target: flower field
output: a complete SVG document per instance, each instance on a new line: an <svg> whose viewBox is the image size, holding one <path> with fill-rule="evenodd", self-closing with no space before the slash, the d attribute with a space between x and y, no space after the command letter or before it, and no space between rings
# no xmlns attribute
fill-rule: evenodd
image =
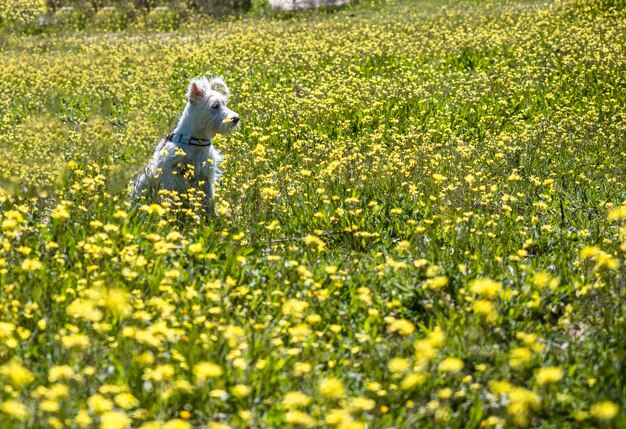
<svg viewBox="0 0 626 429"><path fill-rule="evenodd" d="M396 1L364 3L343 10L213 21L203 18L169 32L143 28L124 32L70 30L36 35L4 30L0 40L0 428L181 428L534 428L626 428L626 7L621 0L491 1ZM224 156L223 177L216 187L217 217L206 219L192 194L185 205L174 199L134 202L128 196L128 182L145 164L157 142L172 130L185 103L184 94L190 78L202 75L222 75L234 94L228 105L242 117L241 131L213 142Z"/></svg>

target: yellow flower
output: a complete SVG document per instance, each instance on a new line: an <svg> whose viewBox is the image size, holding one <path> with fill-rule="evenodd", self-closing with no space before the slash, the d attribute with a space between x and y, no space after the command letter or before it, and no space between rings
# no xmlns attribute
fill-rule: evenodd
<svg viewBox="0 0 626 429"><path fill-rule="evenodd" d="M82 428L88 427L92 423L92 419L89 415L89 413L86 409L83 409L79 410L74 419L74 420L79 427Z"/></svg>
<svg viewBox="0 0 626 429"><path fill-rule="evenodd" d="M419 340L415 341L414 346L415 352L415 356L418 361L422 363L427 362L431 359L437 354L438 350L437 348L433 346L431 342L426 339L422 339L424 340Z"/></svg>
<svg viewBox="0 0 626 429"><path fill-rule="evenodd" d="M445 276L438 276L427 280L426 281L423 286L425 289L438 290L439 290L445 287L449 284L449 279Z"/></svg>
<svg viewBox="0 0 626 429"><path fill-rule="evenodd" d="M443 360L439 363L438 370L441 372L445 372L456 373L462 370L464 366L464 364L462 360L458 358L454 357L448 357Z"/></svg>
<svg viewBox="0 0 626 429"><path fill-rule="evenodd" d="M193 374L199 381L203 381L209 378L215 378L220 376L224 373L220 366L210 362L201 362L193 366Z"/></svg>
<svg viewBox="0 0 626 429"><path fill-rule="evenodd" d="M295 363L294 364L294 375L297 377L301 376L301 375L310 373L312 371L312 367L310 363L306 362L297 362Z"/></svg>
<svg viewBox="0 0 626 429"><path fill-rule="evenodd" d="M230 428L232 427L227 424L219 422L211 422L207 425L207 429L232 429Z"/></svg>
<svg viewBox="0 0 626 429"><path fill-rule="evenodd" d="M435 348L439 348L443 346L446 337L444 332L442 331L440 327L436 326L433 330L433 331L428 334L427 339L427 340L431 346Z"/></svg>
<svg viewBox="0 0 626 429"><path fill-rule="evenodd" d="M488 278L481 278L473 280L469 283L468 288L470 291L488 299L492 299L496 298L499 291L501 287L501 283L492 280Z"/></svg>
<svg viewBox="0 0 626 429"><path fill-rule="evenodd" d="M123 289L115 288L113 289L107 289L104 295L104 306L108 308L112 313L121 316L126 316L130 313L131 309L129 302L129 293Z"/></svg>
<svg viewBox="0 0 626 429"><path fill-rule="evenodd" d="M42 264L39 260L35 259L30 259L26 258L28 259L24 259L21 265L22 270L27 272L31 272L36 271L41 269L43 265Z"/></svg>
<svg viewBox="0 0 626 429"><path fill-rule="evenodd" d="M56 220L58 221L62 221L66 220L70 218L70 214L67 209L66 205L65 205L61 203L56 207L52 210L51 217Z"/></svg>
<svg viewBox="0 0 626 429"><path fill-rule="evenodd" d="M337 334L339 334L342 330L343 329L342 326L336 324L332 324L329 326L329 330L334 333Z"/></svg>
<svg viewBox="0 0 626 429"><path fill-rule="evenodd" d="M621 220L625 218L626 218L626 205L623 205L616 208L609 210L608 215L608 220L612 221L615 220Z"/></svg>
<svg viewBox="0 0 626 429"><path fill-rule="evenodd" d="M169 364L163 364L157 366L153 368L146 368L142 377L144 380L148 380L152 381L159 382L166 380L170 380L174 375L175 370L173 365Z"/></svg>
<svg viewBox="0 0 626 429"><path fill-rule="evenodd" d="M298 425L306 428L310 428L314 427L316 423L314 419L306 413L296 410L291 410L286 413L285 417L285 421L293 425Z"/></svg>
<svg viewBox="0 0 626 429"><path fill-rule="evenodd" d="M541 288L545 287L550 283L551 277L550 273L544 271L540 271L540 272L535 273L532 278L532 281L534 285Z"/></svg>
<svg viewBox="0 0 626 429"><path fill-rule="evenodd" d="M597 264L594 267L594 271L596 271L603 267L606 267L611 270L617 270L620 265L620 261L616 258L610 254L605 252L598 248L593 246L584 246L580 252L580 260L595 259Z"/></svg>
<svg viewBox="0 0 626 429"><path fill-rule="evenodd" d="M39 409L43 412L50 413L54 413L58 411L60 407L59 403L58 401L48 400L44 400L39 403Z"/></svg>
<svg viewBox="0 0 626 429"><path fill-rule="evenodd" d="M337 425L345 423L352 421L352 417L349 410L345 409L332 409L326 414L325 419L326 423L333 425Z"/></svg>
<svg viewBox="0 0 626 429"><path fill-rule="evenodd" d="M522 366L529 361L532 357L532 350L527 347L516 347L511 349L509 353L510 357L509 358L511 367L518 368Z"/></svg>
<svg viewBox="0 0 626 429"><path fill-rule="evenodd" d="M291 336L292 341L296 343L300 343L305 341L312 333L312 331L307 324L299 324L295 326L288 329L288 331Z"/></svg>
<svg viewBox="0 0 626 429"><path fill-rule="evenodd" d="M68 396L70 391L68 386L64 384L52 384L50 388L46 390L44 394L46 398L51 400L58 401ZM45 389L42 385L39 388Z"/></svg>
<svg viewBox="0 0 626 429"><path fill-rule="evenodd" d="M128 410L139 407L139 400L130 393L124 392L115 395L114 400L115 404L124 410Z"/></svg>
<svg viewBox="0 0 626 429"><path fill-rule="evenodd" d="M95 394L88 398L87 403L89 409L95 413L100 414L109 411L113 408L113 402L110 400L99 394Z"/></svg>
<svg viewBox="0 0 626 429"><path fill-rule="evenodd" d="M132 420L124 414L120 412L111 411L107 411L100 416L100 429L125 429L129 427L132 422Z"/></svg>
<svg viewBox="0 0 626 429"><path fill-rule="evenodd" d="M295 318L302 318L303 314L309 306L309 302L294 299L290 299L285 302L282 308L284 315L288 316L292 316Z"/></svg>
<svg viewBox="0 0 626 429"><path fill-rule="evenodd" d="M560 380L563 376L563 370L559 367L542 367L536 371L535 377L538 385L542 386L546 384L554 383Z"/></svg>
<svg viewBox="0 0 626 429"><path fill-rule="evenodd" d="M399 374L404 372L408 369L410 365L408 360L403 358L392 358L388 363L388 368L392 373Z"/></svg>
<svg viewBox="0 0 626 429"><path fill-rule="evenodd" d="M496 416L489 416L488 418L483 421L485 426L504 426L505 421L501 418ZM481 426L482 428L482 423Z"/></svg>
<svg viewBox="0 0 626 429"><path fill-rule="evenodd" d="M70 366L66 365L62 365L60 366L54 366L49 369L48 374L48 378L49 382L53 383L63 378L71 378L75 375L73 370Z"/></svg>
<svg viewBox="0 0 626 429"><path fill-rule="evenodd" d="M602 251L598 248L594 246L585 246L581 249L580 254L580 256L579 256L581 260L585 260L593 257L597 255L597 254Z"/></svg>
<svg viewBox="0 0 626 429"><path fill-rule="evenodd" d="M29 417L29 412L27 407L23 404L15 400L10 399L6 401L0 402L0 412L1 412L15 419L20 420L24 420Z"/></svg>
<svg viewBox="0 0 626 429"><path fill-rule="evenodd" d="M287 408L294 408L307 406L311 401L310 397L305 394L301 392L295 391L291 391L286 394L282 401L283 405Z"/></svg>
<svg viewBox="0 0 626 429"><path fill-rule="evenodd" d="M505 395L508 399L509 403L507 407L507 412L512 418L515 424L519 426L526 426L528 422L530 411L539 411L541 408L541 398L535 393L527 389L515 386L507 381L500 381L492 380L489 384L489 388L494 395Z"/></svg>
<svg viewBox="0 0 626 429"><path fill-rule="evenodd" d="M198 253L202 251L203 247L203 245L199 243L193 243L188 246L188 249L190 253Z"/></svg>
<svg viewBox="0 0 626 429"><path fill-rule="evenodd" d="M248 410L239 410L237 414L244 422L248 423L251 421L252 417L252 413Z"/></svg>
<svg viewBox="0 0 626 429"><path fill-rule="evenodd" d="M599 420L606 421L610 420L616 417L619 411L619 406L611 401L605 401L601 402L595 403L590 407L589 413L594 417Z"/></svg>
<svg viewBox="0 0 626 429"><path fill-rule="evenodd" d="M260 143L255 146L255 147L252 151L252 153L260 157L265 156L266 152L266 147ZM259 138L259 141L263 142L269 139L269 136L263 136Z"/></svg>
<svg viewBox="0 0 626 429"><path fill-rule="evenodd" d="M0 366L0 375L7 379L12 386L16 388L20 389L27 386L33 382L35 378L35 376L17 360L15 358L4 365Z"/></svg>
<svg viewBox="0 0 626 429"><path fill-rule="evenodd" d="M417 373L411 373L406 376L400 383L400 388L403 390L409 390L416 386L421 385L426 381L427 377L425 374Z"/></svg>
<svg viewBox="0 0 626 429"><path fill-rule="evenodd" d="M75 318L80 318L92 322L97 322L101 320L103 316L102 312L96 307L95 303L88 299L76 299L67 307L66 311L68 315Z"/></svg>
<svg viewBox="0 0 626 429"><path fill-rule="evenodd" d="M439 398L444 400L448 399L452 396L453 392L454 391L450 388L442 388L437 391L437 395Z"/></svg>
<svg viewBox="0 0 626 429"><path fill-rule="evenodd" d="M164 423L157 421L147 421L140 426L140 429L163 429Z"/></svg>
<svg viewBox="0 0 626 429"><path fill-rule="evenodd" d="M360 421L347 421L338 426L338 429L365 429L365 423L364 423Z"/></svg>
<svg viewBox="0 0 626 429"><path fill-rule="evenodd" d="M332 377L324 379L320 382L319 390L322 395L332 399L341 399L344 395L344 386L341 380Z"/></svg>
<svg viewBox="0 0 626 429"><path fill-rule="evenodd" d="M11 337L11 336L15 330L15 326L13 323L1 322L0 323L0 339L4 338Z"/></svg>
<svg viewBox="0 0 626 429"><path fill-rule="evenodd" d="M368 411L373 410L376 404L374 400L368 398L362 397L356 397L349 400L350 406L353 410L359 410Z"/></svg>
<svg viewBox="0 0 626 429"><path fill-rule="evenodd" d="M157 214L155 215L160 216L165 215L166 211L161 205L157 204L153 204L149 205L144 205L140 207L140 210L144 211L149 214Z"/></svg>
<svg viewBox="0 0 626 429"><path fill-rule="evenodd" d="M248 396L250 393L252 389L248 386L243 384L237 384L231 388L231 392L234 396L238 398L242 398Z"/></svg>
<svg viewBox="0 0 626 429"><path fill-rule="evenodd" d="M71 335L62 336L61 342L64 348L68 349L72 349L74 348L79 349L83 349L89 346L90 342L89 337L83 334L69 334Z"/></svg>
<svg viewBox="0 0 626 429"><path fill-rule="evenodd" d="M218 399L225 400L228 396L227 392L221 389L214 389L209 392L209 396L213 398Z"/></svg>
<svg viewBox="0 0 626 429"><path fill-rule="evenodd" d="M189 394L193 392L193 385L188 381L184 379L179 379L174 382L174 389L175 389L180 392Z"/></svg>
<svg viewBox="0 0 626 429"><path fill-rule="evenodd" d="M162 429L192 429L192 425L184 420L180 419L173 419L168 421L163 424Z"/></svg>
<svg viewBox="0 0 626 429"><path fill-rule="evenodd" d="M479 299L473 302L473 309L474 313L484 318L487 322L492 323L496 322L498 318L498 313L493 302L486 300Z"/></svg>
<svg viewBox="0 0 626 429"><path fill-rule="evenodd" d="M397 333L402 336L408 336L415 332L415 327L413 323L408 320L404 319L395 319L390 323L388 325L388 332L393 333Z"/></svg>
<svg viewBox="0 0 626 429"><path fill-rule="evenodd" d="M323 240L318 237L314 235L309 234L303 238L303 242L315 248L319 251L322 251L326 249L326 244Z"/></svg>

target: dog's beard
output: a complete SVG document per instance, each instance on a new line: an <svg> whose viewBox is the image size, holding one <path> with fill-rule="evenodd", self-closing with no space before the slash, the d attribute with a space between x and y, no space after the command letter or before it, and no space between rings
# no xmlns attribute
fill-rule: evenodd
<svg viewBox="0 0 626 429"><path fill-rule="evenodd" d="M223 136L227 136L230 135L239 130L240 126L240 124L239 123L235 123L229 122L231 123L222 123L221 127L220 128L220 132Z"/></svg>

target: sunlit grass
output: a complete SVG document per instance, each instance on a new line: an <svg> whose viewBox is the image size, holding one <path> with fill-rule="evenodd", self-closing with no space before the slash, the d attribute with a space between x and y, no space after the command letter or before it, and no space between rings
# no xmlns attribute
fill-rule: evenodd
<svg viewBox="0 0 626 429"><path fill-rule="evenodd" d="M554 2L399 2L291 17L247 19L166 33L63 32L54 37L3 34L0 73L0 360L0 428L59 427L207 427L211 428L622 427L626 424L624 255L626 251L624 143L626 139L626 11L620 1L566 1ZM183 107L188 79L201 75L223 75L233 94L229 104L242 117L242 131L214 142L224 155L224 174L216 190L216 218L204 219L197 195L136 203L128 199L127 181L145 163L158 140L171 131Z"/></svg>

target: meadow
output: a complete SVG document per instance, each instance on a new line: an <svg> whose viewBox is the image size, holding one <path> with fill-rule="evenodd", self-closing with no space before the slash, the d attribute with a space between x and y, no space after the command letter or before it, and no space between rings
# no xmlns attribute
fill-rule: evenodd
<svg viewBox="0 0 626 429"><path fill-rule="evenodd" d="M106 26L77 31L70 28L35 34L5 28L0 36L0 428L207 429L248 428L626 428L626 224L626 7L621 0L524 1L520 0L402 0L362 4L339 10L213 20L201 17L172 29L155 18L152 27L113 32ZM233 92L229 106L243 118L240 132L213 142L225 157L215 202L219 216L206 219L194 203L130 201L127 183L146 162L157 142L171 131L185 103L184 93L191 77L221 74Z"/></svg>

